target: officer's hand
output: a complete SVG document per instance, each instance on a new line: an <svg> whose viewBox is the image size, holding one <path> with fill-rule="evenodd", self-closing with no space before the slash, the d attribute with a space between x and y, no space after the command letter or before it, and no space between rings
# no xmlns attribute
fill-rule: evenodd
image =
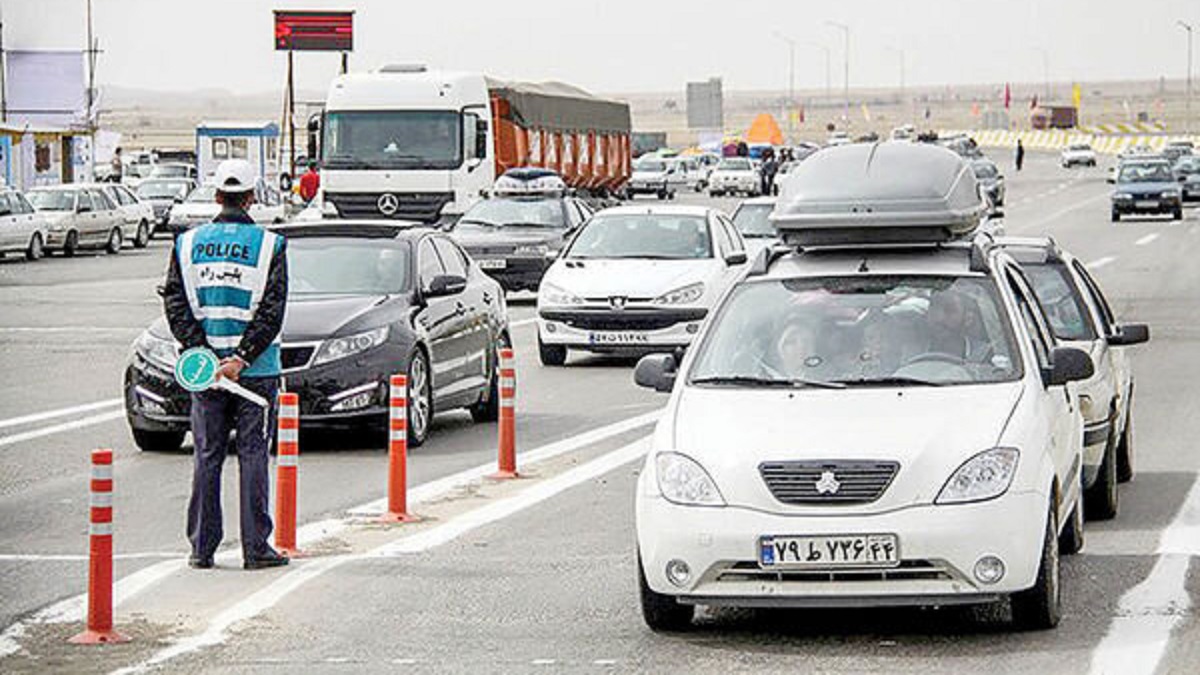
<svg viewBox="0 0 1200 675"><path fill-rule="evenodd" d="M243 361L234 357L229 357L221 361L217 374L218 379L222 378L226 378L234 382L238 381L241 372L246 365Z"/></svg>

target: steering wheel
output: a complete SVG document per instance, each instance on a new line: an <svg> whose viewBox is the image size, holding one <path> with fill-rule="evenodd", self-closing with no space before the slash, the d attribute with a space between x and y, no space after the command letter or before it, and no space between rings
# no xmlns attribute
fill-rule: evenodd
<svg viewBox="0 0 1200 675"><path fill-rule="evenodd" d="M967 364L966 359L950 354L942 352L926 352L907 359L901 367L903 368L919 363L928 362L944 363L957 366L963 366Z"/></svg>

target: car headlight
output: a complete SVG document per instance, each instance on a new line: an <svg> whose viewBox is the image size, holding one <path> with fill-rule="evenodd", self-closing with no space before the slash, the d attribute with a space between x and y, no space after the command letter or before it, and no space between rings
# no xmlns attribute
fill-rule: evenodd
<svg viewBox="0 0 1200 675"><path fill-rule="evenodd" d="M349 336L327 340L321 345L313 364L317 365L356 355L378 346L386 341L389 331L387 325L379 328Z"/></svg>
<svg viewBox="0 0 1200 675"><path fill-rule="evenodd" d="M1181 194L1180 190L1176 189L1170 189L1162 191L1162 197L1166 199L1173 199L1180 198Z"/></svg>
<svg viewBox="0 0 1200 675"><path fill-rule="evenodd" d="M544 244L539 244L535 245L525 245L517 246L514 251L514 254L520 256L538 256L536 257L546 256L550 251L550 247Z"/></svg>
<svg viewBox="0 0 1200 675"><path fill-rule="evenodd" d="M660 296L653 300L653 304L662 305L676 305L693 303L698 300L703 296L705 288L703 283L697 282L671 291Z"/></svg>
<svg viewBox="0 0 1200 675"><path fill-rule="evenodd" d="M1125 193L1117 193L1112 196L1115 201L1126 201L1132 199L1132 195Z"/></svg>
<svg viewBox="0 0 1200 675"><path fill-rule="evenodd" d="M951 504L983 501L995 498L1005 493L1010 485L1015 474L1019 458L1019 451L1014 448L994 448L977 454L962 464L950 477L939 493L935 503L940 504Z"/></svg>
<svg viewBox="0 0 1200 675"><path fill-rule="evenodd" d="M682 505L703 506L725 506L725 501L710 476L695 460L678 453L666 452L656 456L656 472L659 489L664 498L673 503Z"/></svg>
<svg viewBox="0 0 1200 675"><path fill-rule="evenodd" d="M581 298L567 291L547 283L542 283L539 290L539 303L549 305L577 305L585 303Z"/></svg>
<svg viewBox="0 0 1200 675"><path fill-rule="evenodd" d="M141 333L134 343L135 352L146 360L172 372L179 355L178 344L172 339L165 339L157 336L146 330Z"/></svg>

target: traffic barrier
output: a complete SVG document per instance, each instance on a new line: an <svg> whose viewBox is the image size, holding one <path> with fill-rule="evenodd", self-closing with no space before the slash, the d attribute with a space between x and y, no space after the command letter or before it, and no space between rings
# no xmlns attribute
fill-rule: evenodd
<svg viewBox="0 0 1200 675"><path fill-rule="evenodd" d="M511 348L500 348L499 353L499 416L498 471L490 477L497 479L510 479L519 477L516 466L515 412L516 390L516 382L514 353Z"/></svg>
<svg viewBox="0 0 1200 675"><path fill-rule="evenodd" d="M89 538L90 542L88 588L88 605L85 631L71 638L70 642L77 644L100 644L126 642L129 638L113 630L112 604L113 590L113 550L112 543L113 521L112 495L113 483L113 454L111 449L95 449L91 455Z"/></svg>
<svg viewBox="0 0 1200 675"><path fill-rule="evenodd" d="M390 380L389 425L388 509L381 519L386 522L411 522L417 518L407 512L407 427L408 379L405 374L392 375Z"/></svg>
<svg viewBox="0 0 1200 675"><path fill-rule="evenodd" d="M281 392L278 397L276 506L275 513L275 548L291 557L296 557L301 553L296 546L298 466L299 456L299 398L297 393Z"/></svg>

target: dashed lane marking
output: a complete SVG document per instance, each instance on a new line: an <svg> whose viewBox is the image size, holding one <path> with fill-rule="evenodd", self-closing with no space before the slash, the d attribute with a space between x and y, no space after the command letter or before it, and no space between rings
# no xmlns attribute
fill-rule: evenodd
<svg viewBox="0 0 1200 675"><path fill-rule="evenodd" d="M1135 241L1135 245L1140 246L1148 245L1157 239L1161 235L1158 233L1152 233L1144 236Z"/></svg>
<svg viewBox="0 0 1200 675"><path fill-rule="evenodd" d="M121 404L123 399L118 397L60 409L31 414L4 420L0 420L0 428L25 425L41 421L114 406Z"/></svg>
<svg viewBox="0 0 1200 675"><path fill-rule="evenodd" d="M0 554L0 562L82 562L87 561L91 558L85 554ZM134 553L115 554L111 557L115 560L171 559L179 559L187 555L185 552L138 552Z"/></svg>
<svg viewBox="0 0 1200 675"><path fill-rule="evenodd" d="M86 417L76 420L7 436L0 437L0 447L6 446L50 435L103 423L125 417L125 410L115 410Z"/></svg>
<svg viewBox="0 0 1200 675"><path fill-rule="evenodd" d="M1090 262L1085 266L1091 269L1098 269L1108 265L1117 260L1116 256L1106 256Z"/></svg>

